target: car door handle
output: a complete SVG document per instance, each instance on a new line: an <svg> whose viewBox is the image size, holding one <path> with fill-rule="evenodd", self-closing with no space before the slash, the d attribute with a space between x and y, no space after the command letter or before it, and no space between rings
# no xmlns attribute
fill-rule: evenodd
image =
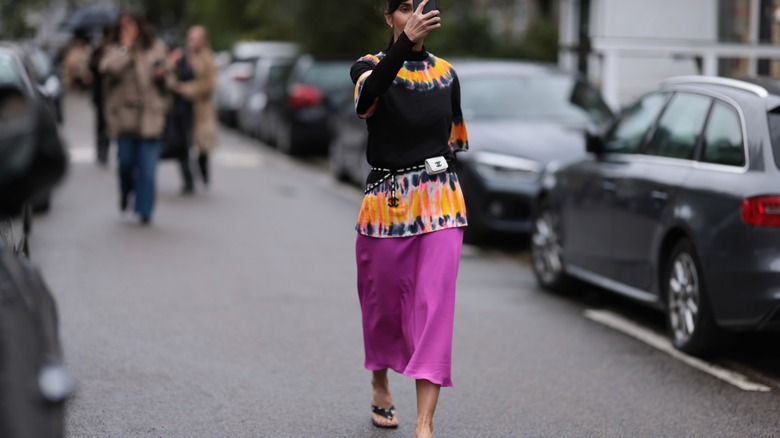
<svg viewBox="0 0 780 438"><path fill-rule="evenodd" d="M651 192L651 196L653 200L660 201L667 201L668 197L668 193L663 191L662 191L655 190Z"/></svg>
<svg viewBox="0 0 780 438"><path fill-rule="evenodd" d="M615 192L617 189L617 184L615 181L609 180L604 180L602 183L602 189L609 192Z"/></svg>

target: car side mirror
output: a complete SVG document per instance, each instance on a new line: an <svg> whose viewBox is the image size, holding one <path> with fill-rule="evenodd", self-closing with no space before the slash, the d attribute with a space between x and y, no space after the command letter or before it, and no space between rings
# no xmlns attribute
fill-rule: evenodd
<svg viewBox="0 0 780 438"><path fill-rule="evenodd" d="M605 143L604 138L602 133L595 129L588 129L585 131L586 143L586 151L590 153L599 154L603 153L605 149Z"/></svg>

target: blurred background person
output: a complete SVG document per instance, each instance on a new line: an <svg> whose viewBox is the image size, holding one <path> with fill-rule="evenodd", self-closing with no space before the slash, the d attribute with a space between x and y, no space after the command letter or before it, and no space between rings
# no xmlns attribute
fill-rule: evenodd
<svg viewBox="0 0 780 438"><path fill-rule="evenodd" d="M213 52L208 41L206 29L202 26L194 26L188 30L187 45L185 52L174 52L173 60L177 62L179 57L184 57L189 64L195 76L190 80L177 82L174 86L175 92L192 102L194 122L194 141L198 154L197 160L199 169L204 185L208 186L211 179L209 164L209 154L217 145L217 120L212 101L212 95L216 80L216 66ZM187 185L185 174L185 190ZM183 173L185 169L182 165Z"/></svg>
<svg viewBox="0 0 780 438"><path fill-rule="evenodd" d="M114 32L113 43L107 47L99 65L99 72L103 74L105 97L105 108L110 134L117 139L119 164L120 208L124 212L129 204L129 197L134 194L134 210L143 224L150 224L156 197L156 174L167 107L166 47L142 17L133 13L125 12L120 15Z"/></svg>
<svg viewBox="0 0 780 438"><path fill-rule="evenodd" d="M87 41L87 36L77 31L74 35L64 54L63 61L63 81L66 89L83 92L88 88L92 80L89 68L90 55L91 51Z"/></svg>
<svg viewBox="0 0 780 438"><path fill-rule="evenodd" d="M180 92L182 85L188 83L194 79L194 72L190 62L188 51L183 52L180 48L175 48L170 51L168 68L172 73L174 83L170 109L167 116L164 139L162 158L173 158L179 161L183 181L182 194L186 195L194 193L194 182L191 169L190 156L193 134L193 103Z"/></svg>
<svg viewBox="0 0 780 438"><path fill-rule="evenodd" d="M99 68L100 61L107 48L113 41L111 28L104 28L102 38L99 44L92 52L89 65L92 78L92 96L95 114L96 136L96 150L98 163L102 165L107 165L108 159L110 140L105 115L105 108L103 78Z"/></svg>

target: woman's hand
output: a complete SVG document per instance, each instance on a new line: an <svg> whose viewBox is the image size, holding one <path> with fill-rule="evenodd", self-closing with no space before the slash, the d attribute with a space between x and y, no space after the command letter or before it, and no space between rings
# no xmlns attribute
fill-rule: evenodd
<svg viewBox="0 0 780 438"><path fill-rule="evenodd" d="M423 0L407 21L404 31L409 39L416 44L424 40L431 31L441 27L441 23L440 11L436 10L431 11L426 14L421 13L429 0Z"/></svg>

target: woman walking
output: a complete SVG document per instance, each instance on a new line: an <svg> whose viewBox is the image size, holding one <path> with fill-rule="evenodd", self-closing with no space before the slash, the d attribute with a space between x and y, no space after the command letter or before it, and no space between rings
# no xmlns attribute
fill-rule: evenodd
<svg viewBox="0 0 780 438"><path fill-rule="evenodd" d="M366 368L372 371L372 422L376 427L393 428L399 425L386 371L390 369L416 379L417 399L416 437L430 437L433 433L433 418L441 386L451 387L451 356L456 282L464 228L467 224L464 200L453 165L456 152L468 150L467 136L461 113L459 82L451 64L426 52L423 42L428 34L441 26L438 11L422 12L429 0L425 0L414 11L412 0L388 0L384 18L393 31L390 46L380 54L363 56L352 66L351 76L355 85L355 103L358 116L366 119L369 133L367 158L372 167L357 224L356 258L358 275L358 291L362 310Z"/></svg>
<svg viewBox="0 0 780 438"><path fill-rule="evenodd" d="M191 79L179 81L174 87L176 93L191 102L193 108L194 140L198 152L197 161L203 183L208 186L210 181L209 154L218 144L217 133L218 129L216 115L212 101L212 95L216 80L216 68L213 52L210 47L205 27L198 25L189 28L187 38L187 47L186 52L176 51L173 60L184 57L193 73ZM192 190L192 178L187 179L187 174L183 168L183 174L185 181L185 194L189 185L190 193Z"/></svg>
<svg viewBox="0 0 780 438"><path fill-rule="evenodd" d="M143 224L150 224L155 201L156 187L156 171L160 153L161 139L164 130L167 105L165 94L167 89L166 48L140 16L125 12L120 15L114 34L113 44L107 48L100 62L99 69L104 78L106 115L110 133L117 139L118 149L120 189L120 209L124 211L128 208L130 194L134 194L134 210Z"/></svg>

